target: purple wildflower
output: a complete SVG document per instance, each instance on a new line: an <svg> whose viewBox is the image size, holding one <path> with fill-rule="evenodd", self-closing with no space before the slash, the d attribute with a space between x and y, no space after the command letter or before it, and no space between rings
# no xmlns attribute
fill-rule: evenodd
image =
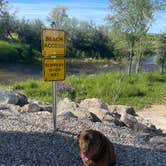
<svg viewBox="0 0 166 166"><path fill-rule="evenodd" d="M58 82L57 87L57 91L58 91L68 90L72 92L76 89L71 85L73 84L68 84L63 81L59 81L61 82Z"/></svg>

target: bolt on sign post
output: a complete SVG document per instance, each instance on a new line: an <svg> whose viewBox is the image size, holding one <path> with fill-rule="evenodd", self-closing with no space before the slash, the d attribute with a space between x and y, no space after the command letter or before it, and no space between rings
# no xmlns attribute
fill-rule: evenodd
<svg viewBox="0 0 166 166"><path fill-rule="evenodd" d="M63 30L47 29L42 29L41 39L42 51L43 58L42 63L43 73L43 77L44 81L52 81L52 85L53 103L53 108L52 113L53 111L53 117L54 131L56 131L56 96L57 86L56 81L61 81L65 80L65 65L66 67L65 58L66 47L65 38L65 33Z"/></svg>

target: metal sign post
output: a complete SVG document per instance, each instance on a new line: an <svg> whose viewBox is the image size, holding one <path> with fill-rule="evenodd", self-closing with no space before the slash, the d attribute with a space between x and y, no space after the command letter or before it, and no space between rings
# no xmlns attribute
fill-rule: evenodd
<svg viewBox="0 0 166 166"><path fill-rule="evenodd" d="M56 81L53 81L52 83L52 87L53 99L53 103L51 104L53 104L52 108L54 109L52 109L53 115L53 121L54 131L56 131L56 96L57 98L56 93L56 89L57 85Z"/></svg>
<svg viewBox="0 0 166 166"><path fill-rule="evenodd" d="M53 122L54 132L57 130L56 125L56 111L57 89L57 82L55 81L63 81L65 78L65 51L66 53L65 32L62 30L58 30L51 28L53 29L43 29L42 32L41 36L42 40L42 54L44 58L43 59L43 77L45 81L52 81L52 104Z"/></svg>

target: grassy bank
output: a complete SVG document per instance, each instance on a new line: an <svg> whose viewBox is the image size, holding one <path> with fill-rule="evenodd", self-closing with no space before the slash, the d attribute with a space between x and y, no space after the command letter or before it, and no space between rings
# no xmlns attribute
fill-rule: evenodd
<svg viewBox="0 0 166 166"><path fill-rule="evenodd" d="M100 74L88 76L83 75L79 76L69 77L65 80L65 83L60 83L58 86L59 91L58 96L63 97L68 96L78 103L81 99L90 98L94 98L92 97L98 98L105 102L109 104L120 104L131 105L138 109L150 105L154 103L162 103L166 101L166 74L161 75L157 72L145 73L141 73L137 75L133 74L132 76L128 76L126 73L118 72L112 72L114 73ZM11 86L15 90L21 91L28 95L29 97L33 98L37 98L47 102L52 102L51 86L51 82L46 82L39 80L27 80L26 82L16 83Z"/></svg>

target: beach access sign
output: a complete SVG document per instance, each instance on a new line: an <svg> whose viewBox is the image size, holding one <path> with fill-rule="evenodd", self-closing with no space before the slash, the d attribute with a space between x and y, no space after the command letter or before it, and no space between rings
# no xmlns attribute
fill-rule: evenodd
<svg viewBox="0 0 166 166"><path fill-rule="evenodd" d="M51 29L47 29L43 28L42 31L41 37L43 61L43 77L45 81L63 81L65 78L65 65L66 67L65 58L65 50L66 46L65 39L65 32L62 30Z"/></svg>
<svg viewBox="0 0 166 166"><path fill-rule="evenodd" d="M62 30L58 30L51 28L53 29L42 29L41 37L42 51L42 55L43 55L42 59L43 77L45 81L52 81L52 85L53 105L52 109L53 117L54 131L56 131L56 100L57 86L56 81L64 81L65 79L65 65L66 67L65 58L65 50L66 46L65 39L65 32Z"/></svg>
<svg viewBox="0 0 166 166"><path fill-rule="evenodd" d="M65 80L65 58L44 58L43 61L43 72L44 80L47 81L61 81Z"/></svg>
<svg viewBox="0 0 166 166"><path fill-rule="evenodd" d="M63 30L47 29L42 29L42 42L41 40L42 44L42 54L44 57L52 55L59 56L65 56L65 32Z"/></svg>

